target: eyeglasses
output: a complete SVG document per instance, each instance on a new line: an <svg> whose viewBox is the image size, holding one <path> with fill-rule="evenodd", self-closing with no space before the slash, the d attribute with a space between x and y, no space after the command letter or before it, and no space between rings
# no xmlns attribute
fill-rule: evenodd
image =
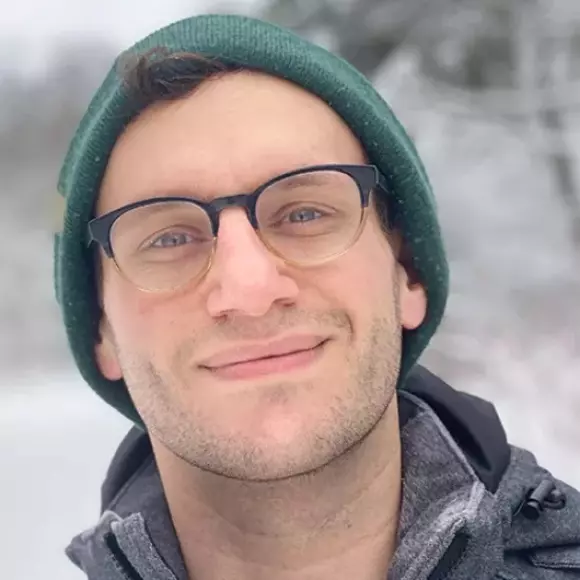
<svg viewBox="0 0 580 580"><path fill-rule="evenodd" d="M106 256L114 261L121 274L140 289L155 292L175 290L202 276L209 270L215 250L221 210L235 207L243 208L262 242L273 254L290 264L301 267L320 265L345 253L358 240L363 228L372 191L378 187L386 191L384 179L374 165L321 165L301 169L283 174L258 187L253 193L222 197L206 202L187 197L159 197L132 203L90 221L88 225L89 245L96 243L102 247Z"/></svg>

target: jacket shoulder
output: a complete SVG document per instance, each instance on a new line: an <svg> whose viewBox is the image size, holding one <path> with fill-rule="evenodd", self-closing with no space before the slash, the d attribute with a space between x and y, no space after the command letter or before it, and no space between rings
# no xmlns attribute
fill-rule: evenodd
<svg viewBox="0 0 580 580"><path fill-rule="evenodd" d="M472 395L456 390L423 367L417 365L410 374L401 389L419 398L433 410L458 446L489 494L493 497L502 522L503 562L494 577L498 580L580 580L580 492L557 478L539 464L532 453L509 444L500 419L492 404ZM401 410L404 411L404 397L400 398Z"/></svg>
<svg viewBox="0 0 580 580"><path fill-rule="evenodd" d="M537 464L533 455L525 450L513 446L511 464L500 487L499 495L504 497L504 505L512 511L510 524L506 530L504 549L504 565L496 577L501 580L580 580L580 492L569 484L552 477L549 472ZM560 502L548 497L544 503L540 503L535 517L525 517L513 502L506 501L505 495L512 496L515 488L524 487L540 479L545 482L551 480L545 478L552 478L554 489L558 489Z"/></svg>

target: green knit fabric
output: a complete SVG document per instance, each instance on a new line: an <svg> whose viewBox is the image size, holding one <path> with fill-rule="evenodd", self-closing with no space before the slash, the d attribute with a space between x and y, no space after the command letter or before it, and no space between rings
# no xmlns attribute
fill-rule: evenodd
<svg viewBox="0 0 580 580"><path fill-rule="evenodd" d="M66 200L62 229L55 237L55 290L61 309L71 350L82 376L99 396L135 423L142 426L142 421L133 405L123 381L111 382L102 376L95 363L94 352L99 316L91 254L87 247L87 228L110 153L121 131L131 119L118 70L128 55L162 47L171 52L194 52L263 71L292 81L320 97L342 117L361 141L372 163L377 165L387 180L405 238L411 250L415 267L427 289L428 311L426 319L419 329L404 334L403 355L400 385L430 340L442 318L448 293L448 268L436 213L435 202L425 170L412 143L389 107L364 76L342 59L286 30L266 22L237 15L204 15L179 21L148 36L119 57L91 102L72 141L61 171L58 190Z"/></svg>

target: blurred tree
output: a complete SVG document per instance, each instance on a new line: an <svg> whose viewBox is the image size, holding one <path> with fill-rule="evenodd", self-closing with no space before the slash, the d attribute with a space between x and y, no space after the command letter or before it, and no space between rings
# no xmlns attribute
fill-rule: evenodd
<svg viewBox="0 0 580 580"><path fill-rule="evenodd" d="M545 161L550 170L555 190L569 212L573 238L580 249L580 191L575 178L575 166L577 161L569 143L567 121L572 109L580 107L580 96L572 88L575 84L573 64L580 52L574 51L574 38L580 30L580 18L574 22L572 4L560 2L547 3L543 0L520 0L519 4L512 7L513 14L512 18L517 27L513 36L513 49L516 65L516 96L525 116L533 137L532 146Z"/></svg>
<svg viewBox="0 0 580 580"><path fill-rule="evenodd" d="M429 0L391 0L387 2L383 0L322 0L315 2L308 0L273 0L264 7L261 17L286 26L338 52L366 75L371 76L384 61L406 40L414 29L425 20L424 15L433 2Z"/></svg>

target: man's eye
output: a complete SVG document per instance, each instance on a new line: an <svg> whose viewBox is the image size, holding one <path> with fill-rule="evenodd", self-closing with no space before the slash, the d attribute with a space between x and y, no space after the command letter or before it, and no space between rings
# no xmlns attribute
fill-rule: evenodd
<svg viewBox="0 0 580 580"><path fill-rule="evenodd" d="M291 223L303 223L315 220L323 217L323 213L318 210L310 208L300 208L289 213L287 217L287 221Z"/></svg>
<svg viewBox="0 0 580 580"><path fill-rule="evenodd" d="M153 241L148 247L159 249L160 248L172 248L184 245L192 242L194 237L189 234L183 233L167 233L160 236Z"/></svg>

